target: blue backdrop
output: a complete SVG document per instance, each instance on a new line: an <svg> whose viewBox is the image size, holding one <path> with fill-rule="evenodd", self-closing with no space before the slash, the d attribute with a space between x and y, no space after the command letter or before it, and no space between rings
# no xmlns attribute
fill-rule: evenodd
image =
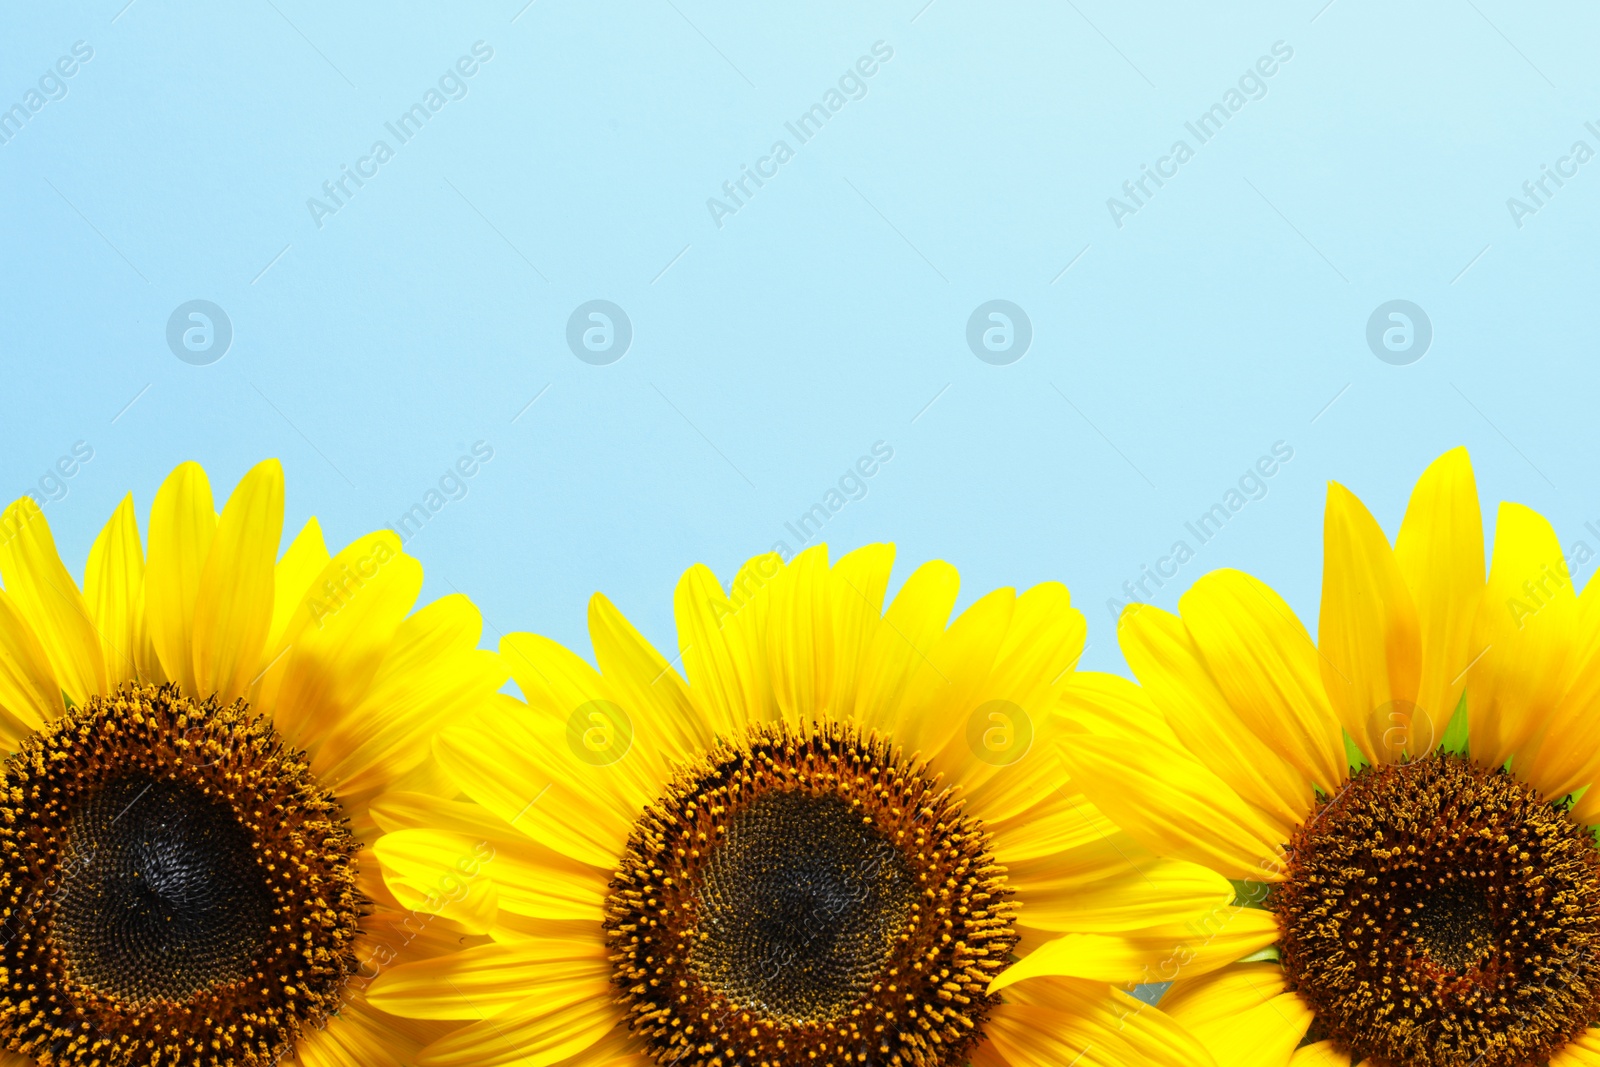
<svg viewBox="0 0 1600 1067"><path fill-rule="evenodd" d="M1411 482L1435 454L1470 446L1486 503L1515 498L1550 513L1567 543L1600 544L1593 438L1595 242L1600 215L1600 104L1592 54L1600 13L1574 2L1524 7L1502 1L1177 4L904 2L752 5L703 0L356 5L251 0L235 5L112 0L6 7L0 41L1 488L37 493L74 571L115 502L131 488L144 518L158 481L181 459L203 461L221 498L258 458L280 455L289 474L289 528L317 513L333 543L396 522L427 569L430 593L471 592L491 630L537 629L586 651L585 598L603 588L663 647L673 648L669 591L695 560L728 576L741 559L779 544L899 542L901 572L939 556L962 568L965 601L993 586L1063 579L1090 618L1088 668L1123 670L1110 617L1130 595L1167 606L1204 570L1239 565L1272 581L1315 626L1324 480L1349 483L1393 534Z"/></svg>

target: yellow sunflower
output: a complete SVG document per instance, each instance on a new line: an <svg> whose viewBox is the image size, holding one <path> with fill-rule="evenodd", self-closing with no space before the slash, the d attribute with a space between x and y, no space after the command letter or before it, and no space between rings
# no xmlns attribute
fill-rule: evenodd
<svg viewBox="0 0 1600 1067"><path fill-rule="evenodd" d="M1142 605L1123 612L1118 638L1139 685L1109 676L1079 674L1063 691L1069 731L1059 750L1084 791L1133 836L1158 854L1192 859L1236 881L1240 899L1204 924L1219 934L1248 916L1260 933L1235 964L1202 977L1183 969L1160 1009L1190 1029L1224 1067L1468 1067L1576 1067L1600 1062L1600 858L1593 829L1600 815L1600 636L1600 592L1576 593L1562 548L1547 521L1521 505L1501 504L1487 579L1479 502L1467 454L1459 448L1432 463L1416 486L1393 547L1366 508L1344 487L1331 484L1326 509L1322 599L1316 643L1273 590L1241 572L1205 575L1180 600L1178 616ZM1593 554L1579 542L1575 562Z"/></svg>
<svg viewBox="0 0 1600 1067"><path fill-rule="evenodd" d="M1083 649L1084 621L1061 584L992 591L950 621L959 586L955 568L937 561L918 568L883 611L894 550L874 544L829 565L826 548L749 560L726 591L703 565L683 575L674 600L680 652L670 663L601 595L591 599L588 621L597 669L552 641L529 634L508 635L500 650L527 703L506 696L479 720L445 732L435 752L464 795L452 803L394 793L374 809L389 832L375 848L397 897L410 900L458 871L453 918L490 940L452 955L393 967L372 985L371 1002L397 1014L467 1023L421 1052L423 1067L815 1065L1036 1067L1205 1064L1205 1053L1179 1029L1123 993L1189 937L1187 926L1233 899L1228 881L1198 865L1153 857L1091 808L1061 768L1050 709ZM1221 966L1243 954L1238 936L1207 946L1195 966Z"/></svg>
<svg viewBox="0 0 1600 1067"><path fill-rule="evenodd" d="M388 531L368 535L331 558L313 519L278 560L284 498L282 469L268 460L246 474L218 516L204 471L192 462L177 467L154 498L147 560L130 496L118 507L91 548L81 589L61 561L41 509L26 496L0 515L0 744L7 754L0 773L0 1058L9 1065L255 1067L377 1067L406 1063L440 1029L390 1019L366 1003L365 988L388 959L433 956L459 939L395 902L365 850L375 830L368 806L386 788L429 789L439 776L429 754L432 732L486 700L504 680L493 654L476 650L481 620L465 597L449 596L409 615L422 585L421 567Z"/></svg>

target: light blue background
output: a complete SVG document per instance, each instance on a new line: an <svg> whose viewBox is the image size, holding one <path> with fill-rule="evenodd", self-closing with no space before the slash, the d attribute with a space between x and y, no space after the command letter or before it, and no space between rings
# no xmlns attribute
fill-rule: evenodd
<svg viewBox="0 0 1600 1067"><path fill-rule="evenodd" d="M1294 457L1152 601L1167 606L1205 569L1239 565L1273 582L1315 626L1324 480L1351 485L1393 533L1413 479L1438 452L1470 446L1486 503L1515 498L1547 512L1570 545L1600 513L1594 457L1594 291L1600 161L1590 162L1519 229L1505 203L1600 121L1593 7L1473 0L1395 6L1364 0L1283 4L979 4L966 0L760 5L688 0L382 6L251 0L235 5L112 0L90 4L6 5L0 37L0 108L12 106L79 40L95 54L0 151L1 487L25 492L79 440L95 453L45 511L75 572L106 515L130 488L144 517L157 484L179 460L204 462L221 498L258 458L280 455L289 474L289 528L317 513L334 545L398 518L477 440L495 456L407 545L428 569L428 596L462 589L482 605L489 632L536 629L586 651L585 600L602 588L664 649L675 650L669 593L684 567L703 560L723 575L775 542L877 440L895 454L823 530L836 552L879 538L899 542L900 573L935 556L961 567L965 601L996 585L1065 580L1090 619L1086 667L1123 670L1106 605L1279 440ZM169 313L196 297L224 307L236 333L226 357L207 367L180 362L164 340ZM568 314L596 297L624 307L635 334L625 358L604 367L579 361L564 341ZM1425 358L1404 367L1379 361L1364 341L1373 308L1399 297L1424 307L1435 333ZM996 297L1024 307L1035 335L1021 361L994 367L966 347L968 314ZM494 55L406 146L384 130L480 40ZM1206 145L1184 129L1280 40L1294 54ZM809 144L784 130L880 40L894 53ZM1197 153L1139 212L1116 227L1105 202L1183 137ZM719 229L705 202L782 137L796 156ZM319 229L306 202L382 137L396 154Z"/></svg>

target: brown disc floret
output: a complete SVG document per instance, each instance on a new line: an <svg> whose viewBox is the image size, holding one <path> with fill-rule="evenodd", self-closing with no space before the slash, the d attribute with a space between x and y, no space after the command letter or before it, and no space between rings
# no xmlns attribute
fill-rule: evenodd
<svg viewBox="0 0 1600 1067"><path fill-rule="evenodd" d="M1314 1037L1328 1038L1381 1067L1535 1067L1600 1018L1600 857L1592 834L1505 769L1483 767L1464 757L1438 753L1417 761L1363 769L1299 828L1290 844L1287 878L1273 893L1270 904L1280 919L1282 959L1288 982L1315 1011Z"/></svg>
<svg viewBox="0 0 1600 1067"><path fill-rule="evenodd" d="M355 886L355 844L333 795L316 784L303 754L290 749L241 700L228 707L189 698L174 686L130 685L107 697L95 696L24 740L0 773L0 1033L6 1048L49 1064L120 1067L151 1064L223 1067L272 1064L288 1055L302 1031L335 1011L350 973L362 902Z"/></svg>
<svg viewBox="0 0 1600 1067"><path fill-rule="evenodd" d="M810 727L756 726L740 743L725 742L680 774L638 820L611 886L605 925L613 952L614 977L632 1024L658 1063L695 1067L730 1064L883 1064L898 1067L949 1067L966 1062L995 1000L986 990L1016 944L1013 901L982 825L938 779L885 741L837 723Z"/></svg>

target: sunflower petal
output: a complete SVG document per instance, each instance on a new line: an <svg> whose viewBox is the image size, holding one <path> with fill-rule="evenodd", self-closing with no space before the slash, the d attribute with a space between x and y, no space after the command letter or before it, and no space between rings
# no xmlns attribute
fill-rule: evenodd
<svg viewBox="0 0 1600 1067"><path fill-rule="evenodd" d="M1600 1030L1591 1027L1561 1049L1551 1057L1548 1067L1600 1067Z"/></svg>
<svg viewBox="0 0 1600 1067"><path fill-rule="evenodd" d="M100 638L109 687L135 680L164 680L146 627L144 605L144 551L139 536L132 495L127 494L113 513L92 546L85 571L84 593Z"/></svg>
<svg viewBox="0 0 1600 1067"><path fill-rule="evenodd" d="M274 571L273 608L272 621L269 630L268 647L275 649L282 648L281 639L295 611L304 607L308 588L320 576L330 559L317 519L313 517L307 521L278 562Z"/></svg>
<svg viewBox="0 0 1600 1067"><path fill-rule="evenodd" d="M598 936L591 940L560 941L545 939L479 945L437 958L391 967L377 978L368 993L368 1002L381 1010L411 1018L471 1020L491 1019L541 994L550 1014L559 1014L561 1008L587 998L607 998L611 968L604 940Z"/></svg>
<svg viewBox="0 0 1600 1067"><path fill-rule="evenodd" d="M1063 688L1062 705L1068 719L1068 733L1057 746L1077 785L1103 811L1153 853L1186 859L1206 865L1228 877L1269 881L1281 880L1281 834L1181 744L1140 688L1117 676L1079 672Z"/></svg>
<svg viewBox="0 0 1600 1067"><path fill-rule="evenodd" d="M445 725L476 713L507 678L501 658L477 648L482 618L468 597L453 593L426 606L408 617L396 631L387 654L355 708L329 730L313 761L313 770L325 781L339 783L342 791L358 794L386 786L419 766L428 758L431 739Z"/></svg>
<svg viewBox="0 0 1600 1067"><path fill-rule="evenodd" d="M1457 448L1435 460L1416 483L1396 540L1393 554L1417 607L1422 660L1416 705L1447 723L1457 707L1465 684L1464 673L1479 650L1471 646L1473 619L1485 585L1485 561L1481 510L1470 460L1464 448Z"/></svg>
<svg viewBox="0 0 1600 1067"><path fill-rule="evenodd" d="M424 1049L417 1057L417 1067L494 1067L512 1062L521 1067L550 1067L595 1045L605 1037L620 1019L609 985L572 982L527 997L499 1015L458 1029Z"/></svg>
<svg viewBox="0 0 1600 1067"><path fill-rule="evenodd" d="M283 472L278 460L267 460L254 467L239 483L224 508L201 574L194 610L194 675L198 694L216 694L220 703L227 703L242 693L257 671L272 619L274 594L274 563L282 530L284 499Z"/></svg>
<svg viewBox="0 0 1600 1067"><path fill-rule="evenodd" d="M712 725L694 707L686 685L668 661L650 645L625 616L604 596L597 593L590 601L588 623L596 662L607 683L619 694L620 703L648 715L657 733L674 746L675 751L687 755L707 748L713 737Z"/></svg>
<svg viewBox="0 0 1600 1067"><path fill-rule="evenodd" d="M304 593L283 634L281 648L272 650L253 681L257 705L273 714L279 732L314 754L318 745L362 699L420 591L423 579L421 564L401 550L396 534L381 530L353 542L334 557Z"/></svg>
<svg viewBox="0 0 1600 1067"><path fill-rule="evenodd" d="M1378 523L1362 503L1344 485L1329 483L1324 524L1324 571L1318 639L1322 680L1329 700L1345 729L1370 764L1386 764L1408 751L1414 755L1431 751L1441 738L1453 708L1420 707L1416 702L1422 660L1418 613L1393 552Z"/></svg>
<svg viewBox="0 0 1600 1067"><path fill-rule="evenodd" d="M1348 773L1340 724L1326 701L1316 647L1288 605L1269 586L1239 571L1219 570L1202 577L1180 600L1180 613L1219 688L1249 730L1277 750L1309 780L1331 794Z"/></svg>
<svg viewBox="0 0 1600 1067"><path fill-rule="evenodd" d="M1133 1063L1153 1067L1217 1067L1211 1057L1193 1037L1158 1010L1099 983L1047 978L1013 987L1007 1002L997 1007L985 1029L989 1039L1011 1067L1130 1067Z"/></svg>
<svg viewBox="0 0 1600 1067"><path fill-rule="evenodd" d="M561 763L556 747L566 742L551 725L539 722L538 713L515 699L500 695L485 711L482 724L449 729L434 743L435 754L464 793L509 824L561 854L600 869L611 871L627 839L637 809L616 793L615 780L597 773L592 781L576 780Z"/></svg>
<svg viewBox="0 0 1600 1067"><path fill-rule="evenodd" d="M1119 645L1142 687L1181 742L1268 821L1284 841L1312 809L1312 784L1265 741L1249 730L1218 687L1181 618L1149 605L1130 604L1122 613L1118 629Z"/></svg>
<svg viewBox="0 0 1600 1067"><path fill-rule="evenodd" d="M1543 517L1521 505L1506 503L1499 508L1489 580L1476 614L1471 645L1484 650L1466 674L1469 744L1473 757L1486 766L1503 764L1546 722L1567 686L1577 605L1563 554L1553 529Z"/></svg>
<svg viewBox="0 0 1600 1067"><path fill-rule="evenodd" d="M32 498L25 495L0 514L0 576L17 609L28 619L47 656L58 683L75 703L83 703L89 696L106 692L106 675L100 640L83 595L60 559L47 520Z"/></svg>
<svg viewBox="0 0 1600 1067"><path fill-rule="evenodd" d="M1274 943L1279 935L1275 917L1266 910L1229 906L1213 910L1197 920L1175 922L1116 933L1068 933L1042 944L997 978L992 988L1003 988L1034 976L1063 975L1108 982L1126 987L1132 984L1171 981L1180 977L1188 979L1213 972Z"/></svg>
<svg viewBox="0 0 1600 1067"><path fill-rule="evenodd" d="M929 656L943 635L959 590L959 576L955 568L939 560L923 564L909 577L891 603L875 631L873 643L862 662L856 706L858 721L870 728L889 731L905 720L904 699L915 675L928 668Z"/></svg>
<svg viewBox="0 0 1600 1067"><path fill-rule="evenodd" d="M826 545L819 545L799 553L768 588L767 659L772 690L780 712L791 725L810 721L828 704L832 679L833 631L830 609L830 574Z"/></svg>
<svg viewBox="0 0 1600 1067"><path fill-rule="evenodd" d="M295 1059L301 1067L400 1067L411 1062L421 1043L401 1032L394 1019L376 1017L356 995L341 1007L337 1017L319 1029L312 1028L305 1032L295 1049Z"/></svg>
<svg viewBox="0 0 1600 1067"><path fill-rule="evenodd" d="M0 591L0 740L8 750L15 751L16 743L66 711L61 688L57 683L44 649L27 621L7 594Z"/></svg>
<svg viewBox="0 0 1600 1067"><path fill-rule="evenodd" d="M191 461L178 465L159 489L152 505L148 559L145 572L145 604L147 628L166 677L195 692L193 661L194 616L203 570L216 532L216 515L209 483L202 467Z"/></svg>
<svg viewBox="0 0 1600 1067"><path fill-rule="evenodd" d="M834 629L834 681L832 703L835 713L846 719L858 717L857 700L861 669L877 631L882 625L882 607L895 556L894 545L881 543L864 546L839 559L832 568L835 594L832 598Z"/></svg>
<svg viewBox="0 0 1600 1067"><path fill-rule="evenodd" d="M681 656L689 683L689 696L719 734L732 734L749 722L764 718L765 700L756 665L762 660L760 650L745 639L746 631L738 625L738 613L752 611L750 600L765 600L760 588L747 597L737 585L734 593L742 599L736 604L729 599L707 567L697 564L684 573L675 590L674 606ZM771 567L779 566L773 556Z"/></svg>
<svg viewBox="0 0 1600 1067"><path fill-rule="evenodd" d="M1016 887L1025 909L1019 921L1032 928L1060 932L1104 933L1134 930L1167 921L1197 920L1229 906L1234 897L1233 885L1221 875L1196 863L1152 857L1124 834L1045 859L1007 863L1008 882Z"/></svg>

